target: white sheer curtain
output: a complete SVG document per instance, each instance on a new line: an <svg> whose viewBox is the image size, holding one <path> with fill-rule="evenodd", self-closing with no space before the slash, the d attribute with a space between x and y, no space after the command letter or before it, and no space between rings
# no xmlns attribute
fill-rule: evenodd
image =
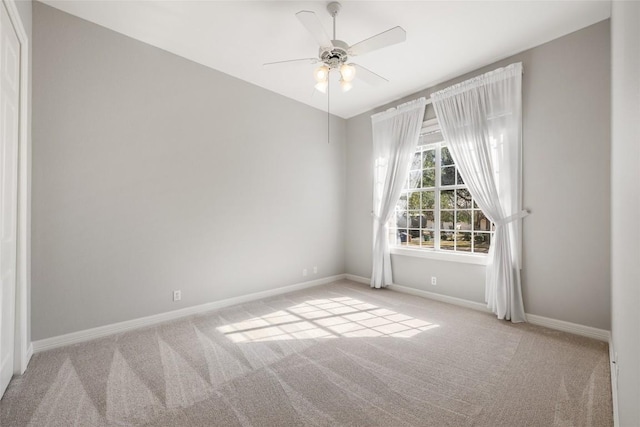
<svg viewBox="0 0 640 427"><path fill-rule="evenodd" d="M495 232L488 256L485 297L488 306L499 318L519 322L526 321L522 298L520 275L520 252L521 242L520 219L528 213L522 210L521 177L522 63L515 63L464 82L431 95L433 105L447 145L463 179L475 201L491 221L495 223Z"/></svg>
<svg viewBox="0 0 640 427"><path fill-rule="evenodd" d="M421 98L401 105L396 108L372 116L374 169L373 210L373 266L371 278L371 287L379 288L384 287L392 283L391 263L388 236L388 223L395 210L395 206L407 177L410 161L417 144L424 115L426 99Z"/></svg>

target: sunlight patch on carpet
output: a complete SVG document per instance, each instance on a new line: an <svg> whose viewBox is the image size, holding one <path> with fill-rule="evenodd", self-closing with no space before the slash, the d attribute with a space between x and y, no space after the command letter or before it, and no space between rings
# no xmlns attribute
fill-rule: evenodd
<svg viewBox="0 0 640 427"><path fill-rule="evenodd" d="M224 334L232 341L236 343L307 339L379 337L410 338L420 333L440 326L435 324L348 297L306 300L302 303L258 317L218 327L218 331Z"/></svg>

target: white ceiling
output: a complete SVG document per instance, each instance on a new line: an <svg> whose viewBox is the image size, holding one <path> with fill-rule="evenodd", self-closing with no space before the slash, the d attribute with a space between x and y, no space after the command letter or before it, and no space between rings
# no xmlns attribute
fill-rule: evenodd
<svg viewBox="0 0 640 427"><path fill-rule="evenodd" d="M610 1L514 1L342 1L342 9L337 18L337 38L351 45L359 41L398 25L407 31L407 42L353 58L355 62L387 78L389 83L374 87L356 79L352 91L341 93L336 85L331 94L331 112L345 119L577 30L610 17ZM131 37L322 110L327 108L327 96L314 91L312 71L318 65L292 64L263 67L265 62L318 56L317 44L294 15L301 10L313 10L320 19L327 33L331 34L331 17L326 11L326 1L154 1L44 0L46 4Z"/></svg>

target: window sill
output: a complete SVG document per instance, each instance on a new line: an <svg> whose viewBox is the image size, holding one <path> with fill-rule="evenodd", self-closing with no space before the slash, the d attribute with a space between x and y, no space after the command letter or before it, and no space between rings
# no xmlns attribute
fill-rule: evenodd
<svg viewBox="0 0 640 427"><path fill-rule="evenodd" d="M391 254L396 255L424 258L444 261L457 262L479 265L487 265L488 256L486 255L455 253L425 249L415 249L396 246L391 246L390 250Z"/></svg>

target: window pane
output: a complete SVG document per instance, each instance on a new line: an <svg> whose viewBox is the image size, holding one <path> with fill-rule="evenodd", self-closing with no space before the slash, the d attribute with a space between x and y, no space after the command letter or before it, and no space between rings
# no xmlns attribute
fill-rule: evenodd
<svg viewBox="0 0 640 427"><path fill-rule="evenodd" d="M434 187L435 185L435 169L427 169L423 171L422 178L422 186L423 188Z"/></svg>
<svg viewBox="0 0 640 427"><path fill-rule="evenodd" d="M421 209L434 209L435 207L435 192L431 191L425 191L427 192L422 192L422 202Z"/></svg>
<svg viewBox="0 0 640 427"><path fill-rule="evenodd" d="M456 225L455 229L464 231L471 230L471 210L458 210L456 213ZM470 236L469 239L470 241Z"/></svg>
<svg viewBox="0 0 640 427"><path fill-rule="evenodd" d="M471 232L458 232L454 235L456 235L456 251L471 252Z"/></svg>
<svg viewBox="0 0 640 427"><path fill-rule="evenodd" d="M409 189L419 188L421 187L422 175L421 171L410 171L409 174Z"/></svg>
<svg viewBox="0 0 640 427"><path fill-rule="evenodd" d="M448 147L442 147L441 152L441 161L443 166L449 165L453 165L454 163L450 153Z"/></svg>
<svg viewBox="0 0 640 427"><path fill-rule="evenodd" d="M404 245L408 245L408 241L409 241L408 237L409 235L408 230L404 229L399 229L398 232L398 238L399 244Z"/></svg>
<svg viewBox="0 0 640 427"><path fill-rule="evenodd" d="M483 253L488 253L491 240L491 233L474 233L474 252Z"/></svg>
<svg viewBox="0 0 640 427"><path fill-rule="evenodd" d="M423 211L422 216L422 223L421 228L426 228L432 230L434 229L435 224L435 220L434 211Z"/></svg>
<svg viewBox="0 0 640 427"><path fill-rule="evenodd" d="M406 228L408 227L409 223L408 224L408 219L406 211L402 212L398 212L398 213L396 217L396 225L399 229Z"/></svg>
<svg viewBox="0 0 640 427"><path fill-rule="evenodd" d="M434 238L435 232L433 231L423 231L422 234L422 247L433 248L434 246Z"/></svg>
<svg viewBox="0 0 640 427"><path fill-rule="evenodd" d="M481 210L474 210L474 230L481 231L489 231L490 229L491 224L484 214Z"/></svg>
<svg viewBox="0 0 640 427"><path fill-rule="evenodd" d="M453 209L454 207L454 197L455 191L453 190L446 190L440 192L440 204L441 209Z"/></svg>
<svg viewBox="0 0 640 427"><path fill-rule="evenodd" d="M457 190L456 191L456 206L461 209L471 209L472 202L472 198L471 195L467 189L459 189Z"/></svg>
<svg viewBox="0 0 640 427"><path fill-rule="evenodd" d="M420 246L420 242L421 236L420 230L416 229L409 229L408 232L408 240L407 242L409 246Z"/></svg>
<svg viewBox="0 0 640 427"><path fill-rule="evenodd" d="M454 212L452 211L441 211L441 227L439 227L443 230L453 230Z"/></svg>
<svg viewBox="0 0 640 427"><path fill-rule="evenodd" d="M455 178L456 170L455 166L446 166L448 167L443 167L441 170L441 185L445 186L448 185L455 185Z"/></svg>
<svg viewBox="0 0 640 427"><path fill-rule="evenodd" d="M421 216L419 212L410 211L409 216L410 214L410 228L412 228L416 229L420 228L421 220Z"/></svg>
<svg viewBox="0 0 640 427"><path fill-rule="evenodd" d="M435 166L435 149L431 150L428 150L423 152L423 168L425 169L430 168L434 168Z"/></svg>
<svg viewBox="0 0 640 427"><path fill-rule="evenodd" d="M412 161L410 170L418 170L422 169L422 162L421 153L419 152L415 152Z"/></svg>
<svg viewBox="0 0 640 427"><path fill-rule="evenodd" d="M454 241L455 237L453 232L441 232L440 243L440 248L443 250L454 250Z"/></svg>
<svg viewBox="0 0 640 427"><path fill-rule="evenodd" d="M408 209L411 210L418 210L420 209L421 199L421 192L413 192L408 194Z"/></svg>
<svg viewBox="0 0 640 427"><path fill-rule="evenodd" d="M401 194L397 203L396 208L400 210L405 210L407 207L407 193L401 193Z"/></svg>
<svg viewBox="0 0 640 427"><path fill-rule="evenodd" d="M438 132L436 140L427 140L421 135L422 145L416 149L411 160L410 169L403 191L395 208L395 215L389 222L389 240L399 245L417 248L435 248L436 233L440 233L439 237L441 250L452 251L487 253L493 233L493 226L478 207L467 188L451 188L451 186L464 186L464 182L454 162L449 149L445 146L425 145L445 143ZM439 154L441 163L436 165L436 154ZM437 180L443 189L436 187ZM440 224L436 223L437 216Z"/></svg>

